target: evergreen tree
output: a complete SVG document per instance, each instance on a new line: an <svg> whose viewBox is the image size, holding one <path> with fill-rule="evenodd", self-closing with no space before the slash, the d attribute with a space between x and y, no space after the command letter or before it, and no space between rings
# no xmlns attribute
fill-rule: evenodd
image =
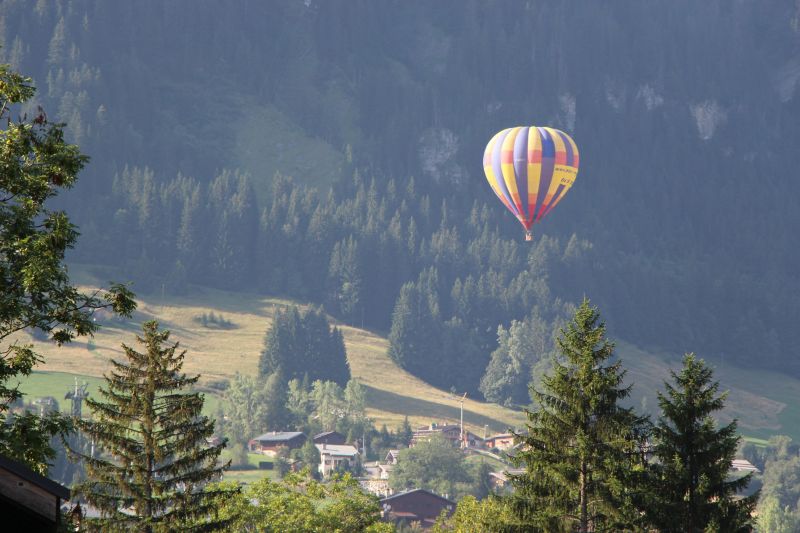
<svg viewBox="0 0 800 533"><path fill-rule="evenodd" d="M334 381L339 384L345 384L350 380L351 374L343 334L339 328L334 326L329 333L326 357L327 362L323 377Z"/></svg>
<svg viewBox="0 0 800 533"><path fill-rule="evenodd" d="M560 357L554 361L553 374L544 377L541 390L531 389L538 410L526 412L529 420L527 435L517 435L525 447L514 459L515 465L525 467L525 473L511 477L515 491L511 503L520 526L532 530L555 531L568 530L587 531L616 531L631 528L638 514L632 511L632 502L627 492L632 486L631 473L638 471L635 452L638 448L637 429L643 422L628 409L622 408L618 403L629 395L630 387L622 387L625 374L619 361L610 364L614 346L605 336L605 324L601 322L598 311L585 299L557 340Z"/></svg>
<svg viewBox="0 0 800 533"><path fill-rule="evenodd" d="M362 319L363 304L362 299L363 288L362 269L357 242L351 236L347 239L336 243L331 254L327 285L328 289L328 300L337 315L341 317L349 323L356 324Z"/></svg>
<svg viewBox="0 0 800 533"><path fill-rule="evenodd" d="M286 311L277 311L272 326L265 336L264 346L259 363L259 374L265 377L278 371L288 380L300 378L307 374L312 380L332 380L343 386L348 382L350 375L343 335L339 329L330 325L322 310L310 309L301 315L295 306Z"/></svg>
<svg viewBox="0 0 800 533"><path fill-rule="evenodd" d="M155 320L143 324L143 335L136 338L146 349L141 353L123 344L125 361L112 361L113 369L106 377L106 387L98 389L104 400L86 400L95 419L77 421L80 429L98 444L104 455L95 457L77 454L87 464L87 480L75 490L101 511L102 518L88 522L89 528L103 531L136 529L142 531L189 529L214 530L226 524L216 519L212 500L219 492L205 488L207 483L220 477L225 467L218 462L224 443L210 447L205 440L214 434L214 422L202 415L203 397L198 393L183 392L197 383L199 376L189 377L181 373L186 351L178 352L178 343L168 343L169 331L159 330Z"/></svg>
<svg viewBox="0 0 800 533"><path fill-rule="evenodd" d="M407 283L403 285L394 308L389 336L389 356L401 367L418 376L430 378L426 372L437 378L439 366L431 368L432 359L430 355L434 353L440 354L439 316L435 294L429 291L430 285L422 284L422 279L417 283Z"/></svg>
<svg viewBox="0 0 800 533"><path fill-rule="evenodd" d="M302 353L301 341L300 339L302 327L299 310L294 306L286 310L278 310L275 314L270 328L265 337L264 345L259 362L259 374L264 377L282 369L288 380L300 376L294 376L294 364Z"/></svg>
<svg viewBox="0 0 800 533"><path fill-rule="evenodd" d="M275 372L266 379L263 385L263 406L265 417L263 430L269 430L282 431L286 429L290 421L289 413L287 407L287 396L288 398L287 384L281 372Z"/></svg>
<svg viewBox="0 0 800 533"><path fill-rule="evenodd" d="M399 442L406 447L410 446L413 435L413 430L408 419L407 414L404 418L402 425L398 429L397 435Z"/></svg>
<svg viewBox="0 0 800 533"><path fill-rule="evenodd" d="M712 381L712 369L691 353L683 358L683 367L680 373L671 372L675 385L665 383L666 394L659 393L658 397L662 415L654 430L655 454L659 461L654 467L655 476L652 494L653 500L647 507L651 521L660 531L693 533L710 530L732 532L751 531L754 524L752 514L758 498L757 494L738 500L734 498L737 491L748 486L752 473L737 479L729 479L728 474L739 443L736 420L718 430L712 414L723 409L726 393L719 394L719 383Z"/></svg>

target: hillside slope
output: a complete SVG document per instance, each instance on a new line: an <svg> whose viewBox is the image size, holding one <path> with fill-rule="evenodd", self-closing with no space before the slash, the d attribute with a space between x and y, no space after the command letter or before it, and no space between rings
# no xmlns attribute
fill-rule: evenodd
<svg viewBox="0 0 800 533"><path fill-rule="evenodd" d="M170 297L163 302L159 294L141 297L136 315L132 321L107 320L93 342L93 349L85 342L77 342L65 347L39 346L48 359L37 370L98 377L109 368L109 358L121 356L120 343L134 344L134 336L143 320L157 319L187 351L186 372L203 374L201 383L206 390L214 391L214 382L231 379L237 372L255 375L264 335L277 308L294 303L283 299L208 289L194 288L188 297ZM386 339L369 331L342 325L351 372L367 389L368 415L379 425L384 423L396 428L407 414L413 425L436 421L458 421L460 403L450 394L426 383L398 367L387 355L388 343ZM800 380L774 372L745 369L733 366L716 367L715 375L729 395L723 421L738 418L741 433L762 439L778 432L800 438ZM657 412L656 391L663 390L663 381L669 378L669 371L680 367L680 355L648 352L625 342L619 342L617 351L628 371L628 382L634 384L631 402L636 408L652 414ZM481 434L486 426L493 432L523 425L525 418L522 413L493 404L467 399L464 403L464 421L470 429ZM53 374L51 378L39 376L34 387L22 387L31 395L52 394L47 381L65 382L64 375ZM212 312L233 323L232 329L215 329L204 327L198 318ZM72 277L79 283L93 287L98 282L82 268L73 268ZM209 399L215 403L218 398L212 395Z"/></svg>
<svg viewBox="0 0 800 533"><path fill-rule="evenodd" d="M172 332L172 339L178 341L187 352L185 367L187 373L202 374L201 384L212 391L216 382L232 378L237 372L250 375L256 374L264 336L277 309L293 303L282 299L208 289L194 288L188 297L171 297L163 303L159 295L140 297L138 310L131 321L122 321L106 317L102 328L91 343L80 341L60 348L40 344L39 348L46 356L46 362L37 370L99 377L110 367L109 359L122 356L121 344L135 345L134 336L142 322L153 319ZM368 415L379 425L385 423L390 427L397 427L407 414L413 425L458 420L460 415L459 403L452 395L431 386L398 367L387 355L388 344L385 338L364 330L342 325L351 372L367 389ZM521 413L493 404L467 399L464 403L464 421L474 431L482 433L485 426L494 431L521 426L525 419ZM234 324L229 330L204 327L198 318L212 312ZM72 270L75 282L94 286L97 282L81 268ZM30 394L36 395L36 390L27 389Z"/></svg>

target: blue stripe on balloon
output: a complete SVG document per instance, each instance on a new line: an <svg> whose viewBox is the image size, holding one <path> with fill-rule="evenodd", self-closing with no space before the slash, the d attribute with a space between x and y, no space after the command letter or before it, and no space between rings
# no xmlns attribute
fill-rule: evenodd
<svg viewBox="0 0 800 533"><path fill-rule="evenodd" d="M527 152L529 127L524 127L520 129L515 140L513 155L513 159L517 189L518 190L523 212L528 204L528 182L527 175L528 171L527 160ZM528 217L523 214L526 221Z"/></svg>
<svg viewBox="0 0 800 533"><path fill-rule="evenodd" d="M574 166L574 156L572 146L572 144L564 133L558 130L556 131L562 139L565 146L566 154L566 166Z"/></svg>

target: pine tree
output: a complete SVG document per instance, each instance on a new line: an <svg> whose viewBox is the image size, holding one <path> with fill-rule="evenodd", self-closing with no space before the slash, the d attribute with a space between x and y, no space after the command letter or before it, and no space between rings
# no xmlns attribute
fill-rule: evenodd
<svg viewBox="0 0 800 533"><path fill-rule="evenodd" d="M205 440L214 434L214 423L202 414L203 395L183 391L196 383L200 376L188 377L181 372L186 351L178 352L178 343L168 343L169 331L159 330L155 320L143 324L143 335L136 338L146 349L141 353L123 344L125 362L112 361L113 370L105 376L107 387L98 389L103 400L86 399L94 420L77 420L80 430L99 445L103 455L97 457L75 454L86 462L88 479L75 490L101 511L102 518L88 522L90 529L155 531L168 530L214 530L226 525L215 519L212 498L221 491L207 488L207 483L218 478L226 467L217 461L225 443L209 446Z"/></svg>
<svg viewBox="0 0 800 533"><path fill-rule="evenodd" d="M356 324L362 318L363 304L362 300L364 287L361 263L357 241L351 236L335 244L331 256L327 282L328 292L328 302L336 313L349 323Z"/></svg>
<svg viewBox="0 0 800 533"><path fill-rule="evenodd" d="M287 310L278 310L275 314L271 327L265 336L264 345L259 362L259 375L265 377L281 369L288 378L300 377L294 375L294 362L302 352L300 341L302 326L299 310L294 306Z"/></svg>
<svg viewBox="0 0 800 533"><path fill-rule="evenodd" d="M287 382L281 372L275 372L268 377L264 382L262 395L263 399L263 408L265 412L265 426L262 430L285 430L289 423L290 419L287 407L288 392L287 389Z"/></svg>
<svg viewBox="0 0 800 533"><path fill-rule="evenodd" d="M402 286L394 308L389 336L389 356L401 367L418 376L429 379L431 374L436 375L439 365L432 368L432 354L440 354L441 335L436 297L430 284L424 283L426 277L423 272L418 283L407 283Z"/></svg>
<svg viewBox="0 0 800 533"><path fill-rule="evenodd" d="M411 442L413 438L413 430L408 419L408 416L406 415L397 433L399 442L404 446L410 446Z"/></svg>
<svg viewBox="0 0 800 533"><path fill-rule="evenodd" d="M331 326L322 310L310 309L301 315L295 306L286 311L280 311L276 313L272 326L265 336L264 344L259 363L259 373L263 378L280 370L286 380L299 379L308 373L312 380L333 380L344 387L350 377L350 371L347 360L343 336L339 329Z"/></svg>
<svg viewBox="0 0 800 533"><path fill-rule="evenodd" d="M330 331L327 352L327 369L325 375L323 376L339 384L346 384L350 379L351 375L343 334L339 328L334 326Z"/></svg>
<svg viewBox="0 0 800 533"><path fill-rule="evenodd" d="M691 533L711 530L728 532L751 531L754 524L752 514L758 498L758 494L739 500L734 499L735 493L749 484L752 474L736 479L728 479L728 474L739 443L736 420L718 430L712 414L723 409L727 393L719 394L719 383L712 381L712 369L691 353L683 358L683 367L680 373L671 372L675 385L665 383L666 394L658 393L658 399L662 414L654 431L655 443L655 455L659 461L654 467L656 475L652 492L653 501L647 506L652 523L661 531Z"/></svg>
<svg viewBox="0 0 800 533"><path fill-rule="evenodd" d="M560 357L555 360L552 374L544 377L541 391L532 388L532 394L539 410L526 412L529 419L527 435L518 435L524 446L514 460L517 465L525 467L526 472L511 479L516 490L510 503L522 529L551 531L572 530L583 532L593 531L624 530L630 527L638 513L630 512L632 504L627 492L632 486L631 474L638 471L635 452L638 448L637 428L644 423L628 409L622 408L618 402L629 395L630 387L622 387L625 374L619 361L610 364L614 346L605 336L605 328L596 309L585 299L557 340Z"/></svg>

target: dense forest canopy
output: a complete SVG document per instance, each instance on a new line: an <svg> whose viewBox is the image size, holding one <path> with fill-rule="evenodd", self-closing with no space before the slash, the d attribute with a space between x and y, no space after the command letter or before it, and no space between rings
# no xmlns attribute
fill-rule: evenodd
<svg viewBox="0 0 800 533"><path fill-rule="evenodd" d="M49 118L67 122L69 137L93 158L75 189L62 200L84 234L71 259L121 268L140 290L185 290L190 283L291 295L321 304L340 319L390 332L397 317L426 321L445 359L469 352L477 370L449 385L445 368L422 370L432 382L474 390L497 344L497 327L536 317L549 332L566 313L565 304L586 294L603 309L615 336L646 346L703 353L745 365L758 364L800 373L791 334L800 308L795 230L800 226L796 175L800 162L800 4L790 0L772 3L689 0L582 4L469 0L409 5L405 2L285 0L240 3L222 8L215 2L4 1L0 7L0 60L32 75ZM570 194L537 230L536 244L524 248L519 226L495 199L482 174L480 160L485 143L500 128L531 124L552 125L570 133L581 148L581 170ZM413 314L398 314L398 305L418 302Z"/></svg>

